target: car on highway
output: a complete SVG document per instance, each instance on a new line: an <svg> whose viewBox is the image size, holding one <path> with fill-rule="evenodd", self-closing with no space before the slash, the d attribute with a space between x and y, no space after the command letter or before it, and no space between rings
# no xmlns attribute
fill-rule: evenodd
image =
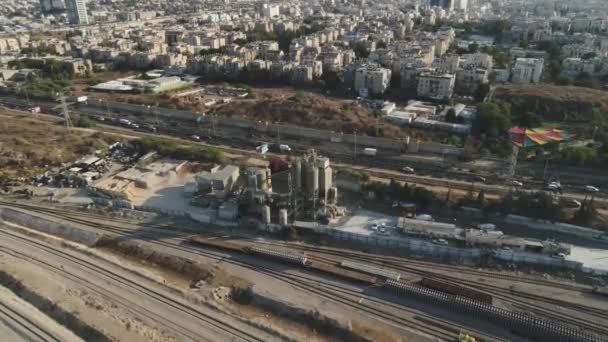
<svg viewBox="0 0 608 342"><path fill-rule="evenodd" d="M599 192L599 188L598 188L594 186L589 185L585 186L585 192L595 193Z"/></svg>
<svg viewBox="0 0 608 342"><path fill-rule="evenodd" d="M511 186L519 187L523 187L523 183L519 181L514 180L511 184L513 185Z"/></svg>
<svg viewBox="0 0 608 342"><path fill-rule="evenodd" d="M484 182L484 183L486 182L486 178L482 176L478 175L477 174L474 178L474 180L480 182Z"/></svg>
<svg viewBox="0 0 608 342"><path fill-rule="evenodd" d="M406 166L407 167L403 167L402 170L404 173L408 173L411 174L415 173L415 170L413 168Z"/></svg>
<svg viewBox="0 0 608 342"><path fill-rule="evenodd" d="M548 183L545 187L546 190L552 191L554 192L561 191L562 187L560 182L554 182L556 181Z"/></svg>
<svg viewBox="0 0 608 342"><path fill-rule="evenodd" d="M569 200L565 200L563 203L565 207L570 208L579 209L582 205L583 204L579 201L575 199L571 199Z"/></svg>

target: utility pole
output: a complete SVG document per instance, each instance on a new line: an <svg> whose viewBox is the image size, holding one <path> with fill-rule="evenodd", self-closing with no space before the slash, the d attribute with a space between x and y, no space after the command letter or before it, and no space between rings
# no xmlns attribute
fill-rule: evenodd
<svg viewBox="0 0 608 342"><path fill-rule="evenodd" d="M354 133L354 158L356 161L357 153L357 130L355 130Z"/></svg>
<svg viewBox="0 0 608 342"><path fill-rule="evenodd" d="M280 137L280 121L277 121L276 125L277 131L277 140L279 145L281 144Z"/></svg>
<svg viewBox="0 0 608 342"><path fill-rule="evenodd" d="M68 132L70 132L73 125L70 118L68 108L65 97L63 93L60 93L60 98L63 115L65 123L65 126Z"/></svg>
<svg viewBox="0 0 608 342"><path fill-rule="evenodd" d="M598 130L598 126L596 126L598 125L594 126L594 130L593 131L591 140L592 139L595 143L595 138Z"/></svg>

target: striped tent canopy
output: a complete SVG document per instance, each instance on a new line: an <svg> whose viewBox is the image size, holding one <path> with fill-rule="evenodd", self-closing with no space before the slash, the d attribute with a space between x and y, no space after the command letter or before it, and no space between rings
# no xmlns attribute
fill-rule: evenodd
<svg viewBox="0 0 608 342"><path fill-rule="evenodd" d="M512 127L509 131L509 137L512 143L521 148L540 146L554 142L561 142L573 139L574 135L562 130L554 128L539 128L531 129L516 127Z"/></svg>

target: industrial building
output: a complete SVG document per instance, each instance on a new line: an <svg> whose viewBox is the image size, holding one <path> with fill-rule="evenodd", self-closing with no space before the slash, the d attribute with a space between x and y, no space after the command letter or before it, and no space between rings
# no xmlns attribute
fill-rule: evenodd
<svg viewBox="0 0 608 342"><path fill-rule="evenodd" d="M182 173L187 162L167 159L163 159L144 166L139 165L121 172L109 178L102 179L88 187L94 193L106 197L131 201L137 194L137 189L147 189L159 186L161 184L166 184L171 182L171 178L177 176Z"/></svg>
<svg viewBox="0 0 608 342"><path fill-rule="evenodd" d="M287 169L273 173L268 169L253 168L246 171L246 179L247 183L245 193L240 199L242 211L241 216L251 216L260 218L263 225L274 225L285 226L297 219L309 221L334 219L339 211L336 206L338 193L333 183L333 172L328 158L319 155L313 150L309 150L301 157L292 158Z"/></svg>
<svg viewBox="0 0 608 342"><path fill-rule="evenodd" d="M197 190L212 194L216 197L222 199L227 197L231 193L239 178L240 172L239 167L232 165L228 165L224 166L214 166L209 172L205 171L194 176L197 184Z"/></svg>

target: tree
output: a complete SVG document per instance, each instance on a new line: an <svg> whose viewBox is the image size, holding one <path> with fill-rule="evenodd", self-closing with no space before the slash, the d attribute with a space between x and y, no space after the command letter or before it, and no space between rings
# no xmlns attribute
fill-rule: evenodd
<svg viewBox="0 0 608 342"><path fill-rule="evenodd" d="M477 112L476 119L473 123L473 127L472 131L475 136L481 136L482 132L486 137L497 137L505 135L507 131L512 125L507 109L504 105L490 102L491 103L483 103L477 106Z"/></svg>
<svg viewBox="0 0 608 342"><path fill-rule="evenodd" d="M489 93L490 91L490 85L487 83L480 83L475 92L474 97L476 101L480 102L484 101L484 100Z"/></svg>
<svg viewBox="0 0 608 342"><path fill-rule="evenodd" d="M369 53L366 48L363 44L358 44L354 46L353 49L357 58L367 58L369 55Z"/></svg>
<svg viewBox="0 0 608 342"><path fill-rule="evenodd" d="M588 52L581 56L582 59L587 60L592 59L597 57L597 53L595 52Z"/></svg>
<svg viewBox="0 0 608 342"><path fill-rule="evenodd" d="M585 199L578 210L575 214L573 218L573 222L580 224L589 224L593 222L597 217L597 210L594 201L593 197L590 199Z"/></svg>
<svg viewBox="0 0 608 342"><path fill-rule="evenodd" d="M534 113L530 112L525 112L519 116L516 120L515 122L518 126L526 128L533 128L537 127L542 126L542 118L538 115Z"/></svg>
<svg viewBox="0 0 608 342"><path fill-rule="evenodd" d="M470 45L469 43L468 49L469 53L477 53L479 50L479 45L476 43L471 43Z"/></svg>
<svg viewBox="0 0 608 342"><path fill-rule="evenodd" d="M450 108L447 112L445 117L445 121L451 123L456 123L458 120L454 108Z"/></svg>
<svg viewBox="0 0 608 342"><path fill-rule="evenodd" d="M337 73L336 72L329 70L331 71L324 71L322 75L322 79L324 82L325 89L333 91L339 88L342 83Z"/></svg>
<svg viewBox="0 0 608 342"><path fill-rule="evenodd" d="M476 203L479 208L483 208L485 204L485 193L482 189L478 194L476 201Z"/></svg>

